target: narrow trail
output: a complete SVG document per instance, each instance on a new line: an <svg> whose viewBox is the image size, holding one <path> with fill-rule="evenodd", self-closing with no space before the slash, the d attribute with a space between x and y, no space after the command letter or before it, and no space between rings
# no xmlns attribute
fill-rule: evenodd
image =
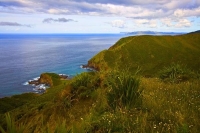
<svg viewBox="0 0 200 133"><path fill-rule="evenodd" d="M127 42L125 42L120 46L124 46L124 45L129 43L134 40L134 39L138 37L139 36L135 36Z"/></svg>
<svg viewBox="0 0 200 133"><path fill-rule="evenodd" d="M116 50L120 48L134 40L134 39L138 37L139 36L134 36L133 38L126 42L123 43L118 47L114 49Z"/></svg>

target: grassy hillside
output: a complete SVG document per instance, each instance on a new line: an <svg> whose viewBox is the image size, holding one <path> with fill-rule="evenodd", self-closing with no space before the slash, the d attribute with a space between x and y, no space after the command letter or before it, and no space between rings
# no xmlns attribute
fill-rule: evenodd
<svg viewBox="0 0 200 133"><path fill-rule="evenodd" d="M89 65L100 71L93 72L82 73L69 80L61 80L58 75L51 73L45 73L40 76L43 77L42 82L48 82L51 86L43 95L29 94L24 94L6 98L0 99L0 132L25 133L94 133L117 132L122 133L126 132L137 133L170 133L195 133L200 131L200 74L198 73L200 64L200 34L189 34L178 36L142 36L122 38L108 50L104 50L98 54L89 61ZM148 77L142 75L150 75Z"/></svg>
<svg viewBox="0 0 200 133"><path fill-rule="evenodd" d="M170 36L146 36L148 35L140 36L135 36L123 38L121 39L114 45L107 50L102 51L91 59L88 61L89 66L94 67L97 69L111 69L115 68L122 69L127 66L132 72L139 67L142 71L144 75L153 75L157 74L158 69L160 69L172 63L178 63L183 64L193 70L200 71L200 34L186 34L188 35Z"/></svg>

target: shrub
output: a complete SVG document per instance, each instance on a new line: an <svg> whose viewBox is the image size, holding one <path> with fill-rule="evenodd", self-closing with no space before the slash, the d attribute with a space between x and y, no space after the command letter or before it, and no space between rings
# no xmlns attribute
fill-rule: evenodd
<svg viewBox="0 0 200 133"><path fill-rule="evenodd" d="M15 124L15 120L11 118L10 114L8 113L6 114L5 115L6 120L7 128L5 131L0 125L0 132L4 133L8 132L9 133L23 133L24 131L24 127L25 129L24 125L22 125L16 126Z"/></svg>
<svg viewBox="0 0 200 133"><path fill-rule="evenodd" d="M142 100L141 96L142 90L139 89L139 83L140 83L139 79L132 75L127 72L114 72L110 74L107 80L109 89L108 94L107 92L108 104L109 104L111 108L116 109L117 107L129 109L135 106L139 106L142 104Z"/></svg>
<svg viewBox="0 0 200 133"><path fill-rule="evenodd" d="M97 88L101 85L100 84L99 82L100 82L98 74L94 73L95 72L92 72L88 73L82 73L79 75L78 75L75 77L74 78L71 85L72 85L72 93L75 94L81 98L83 98L90 97L91 93Z"/></svg>
<svg viewBox="0 0 200 133"><path fill-rule="evenodd" d="M176 65L176 63L172 63L169 67L165 67L161 70L159 72L159 77L161 80L173 83L177 83L189 80L191 78L198 78L198 75L193 72L185 67L186 66L181 65L177 63Z"/></svg>

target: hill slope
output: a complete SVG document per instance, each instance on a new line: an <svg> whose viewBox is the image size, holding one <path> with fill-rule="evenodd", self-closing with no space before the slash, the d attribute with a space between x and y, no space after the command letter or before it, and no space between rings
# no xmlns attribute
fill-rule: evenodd
<svg viewBox="0 0 200 133"><path fill-rule="evenodd" d="M193 70L199 71L200 61L200 34L185 34L187 35L169 36L151 36L147 35L139 36L132 36L120 39L117 43L108 49L101 52L88 61L88 65L97 69L98 70L104 70L116 68L121 69L125 67L128 67L130 71L133 71L139 67L141 68L144 74L148 74L152 75L160 68L167 66L172 63L180 63L185 65Z"/></svg>
<svg viewBox="0 0 200 133"><path fill-rule="evenodd" d="M196 30L198 31L191 32L187 34L194 34L195 33L199 34L200 32L200 30Z"/></svg>

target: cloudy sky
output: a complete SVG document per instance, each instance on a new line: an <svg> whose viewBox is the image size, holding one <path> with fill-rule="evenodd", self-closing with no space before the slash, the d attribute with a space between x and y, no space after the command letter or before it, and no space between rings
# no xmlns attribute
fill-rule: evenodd
<svg viewBox="0 0 200 133"><path fill-rule="evenodd" d="M160 31L187 32L200 30L200 0L0 0L0 33L117 33L121 32L142 31Z"/></svg>

